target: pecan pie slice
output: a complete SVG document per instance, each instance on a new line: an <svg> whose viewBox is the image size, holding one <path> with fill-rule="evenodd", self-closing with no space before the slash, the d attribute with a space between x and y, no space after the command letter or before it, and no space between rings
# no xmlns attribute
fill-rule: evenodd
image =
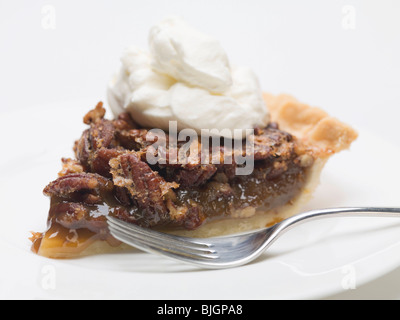
<svg viewBox="0 0 400 320"><path fill-rule="evenodd" d="M204 147L199 140L170 144L165 148L154 149L154 144L161 137L154 137L149 129L139 127L127 112L112 120L107 120L101 102L83 118L88 127L74 146L76 159L62 159L63 166L58 178L44 189L44 193L51 200L46 232L32 234L32 250L40 255L52 258L70 258L124 249L124 245L111 236L107 227L106 216L110 215L147 228L156 228L164 231L187 236L206 237L246 231L269 226L297 212L302 204L309 199L318 182L319 175L328 158L333 154L349 147L358 135L353 129L328 115L320 109L310 107L286 95L275 96L264 94L272 118L271 123L264 128L255 128L250 138L253 147L249 149L243 141L241 156L250 157L254 160L254 169L248 174L237 174L237 169L244 165L236 162L233 156L238 150L229 148L222 143L217 149L218 161L201 162ZM170 156L185 145L191 153L185 162L173 160ZM149 152L163 160L156 163L149 162L147 156ZM214 161L214 145L208 149ZM165 141L171 140L171 136L165 135Z"/></svg>

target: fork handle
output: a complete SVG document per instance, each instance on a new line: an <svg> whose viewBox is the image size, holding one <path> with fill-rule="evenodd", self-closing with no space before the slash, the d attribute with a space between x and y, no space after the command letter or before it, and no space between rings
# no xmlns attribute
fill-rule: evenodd
<svg viewBox="0 0 400 320"><path fill-rule="evenodd" d="M281 222L272 227L274 229L271 236L271 240L268 245L272 244L276 237L298 225L309 222L326 218L343 217L400 217L400 208L390 207L345 207L341 208L332 208L326 209L314 210L296 215Z"/></svg>

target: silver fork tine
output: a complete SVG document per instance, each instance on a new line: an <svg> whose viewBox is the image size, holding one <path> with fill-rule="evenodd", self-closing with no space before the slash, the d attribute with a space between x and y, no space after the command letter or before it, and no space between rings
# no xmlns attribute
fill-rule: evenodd
<svg viewBox="0 0 400 320"><path fill-rule="evenodd" d="M120 237L120 240L129 241L135 244L140 243L141 245L145 245L149 248L156 248L164 251L171 252L184 256L192 256L210 259L216 258L216 251L211 249L208 245L203 243L189 242L154 231L148 231L136 226L132 226L129 224L113 218L109 218L109 227L110 231L116 238Z"/></svg>
<svg viewBox="0 0 400 320"><path fill-rule="evenodd" d="M144 239L134 235L130 233L125 230L122 231L115 226L111 226L110 229L111 234L116 238L139 249L149 252L156 252L161 253L170 257L175 258L181 260L187 258L189 261L194 258L197 259L202 259L211 260L219 258L214 252L205 252L192 250L184 247L181 248L177 247L168 247L168 245L163 244L147 238Z"/></svg>
<svg viewBox="0 0 400 320"><path fill-rule="evenodd" d="M154 239L148 238L138 235L133 234L126 230L121 229L116 226L112 226L110 230L114 234L118 233L118 235L122 235L125 239L128 239L132 242L137 241L147 245L151 247L158 248L167 251L173 251L185 255L194 255L198 256L211 257L211 255L217 253L214 250L202 249L188 247L183 245L181 246L175 244L171 245L167 242L161 242Z"/></svg>
<svg viewBox="0 0 400 320"><path fill-rule="evenodd" d="M171 245L175 244L176 245L182 247L182 246L186 247L190 244L193 249L197 248L200 249L207 249L213 246L207 243L206 243L200 239L192 238L188 238L177 236L175 236L160 232L150 229L146 229L130 223L121 220L114 217L107 216L109 223L120 228L129 233L133 233L137 234L157 240L157 242L163 241L167 242Z"/></svg>

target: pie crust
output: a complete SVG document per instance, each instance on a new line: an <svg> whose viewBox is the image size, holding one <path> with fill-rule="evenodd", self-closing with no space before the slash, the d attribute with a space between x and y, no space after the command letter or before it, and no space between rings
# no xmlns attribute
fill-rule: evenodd
<svg viewBox="0 0 400 320"><path fill-rule="evenodd" d="M220 219L208 222L193 230L160 229L163 231L190 237L211 237L243 232L270 226L299 212L304 204L309 201L319 182L320 173L329 157L336 153L349 148L351 144L357 137L356 131L349 126L330 116L319 108L309 106L288 95L274 95L265 93L264 98L271 115L271 121L278 123L281 129L293 135L305 145L314 156L314 163L308 171L301 192L287 204L278 208L268 211L248 212L247 208L235 213L235 218ZM95 241L77 250L61 249L55 247L42 238L40 245L33 250L40 255L52 258L73 258L90 255L125 250L129 247L124 244L116 243L111 245L106 241ZM33 242L38 235L33 234Z"/></svg>

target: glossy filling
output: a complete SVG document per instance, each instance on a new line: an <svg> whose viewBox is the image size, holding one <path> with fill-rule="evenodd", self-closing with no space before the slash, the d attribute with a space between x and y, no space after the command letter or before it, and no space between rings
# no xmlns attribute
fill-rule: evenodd
<svg viewBox="0 0 400 320"><path fill-rule="evenodd" d="M203 186L177 190L175 203L178 207L184 205L196 206L205 216L203 223L218 219L244 218L248 215L253 215L255 210L269 211L287 204L301 192L306 176L307 170L293 163L291 167L279 177L269 180L264 179L267 169L263 166L257 167L252 175L237 177L229 183L213 181ZM32 250L37 253L41 250L49 255L56 254L60 252L73 255L83 251L96 241L105 241L112 247L120 246L120 242L109 234L105 216L108 215L117 217L128 211L131 217L140 217L140 209L136 207L123 207L111 192L103 195L104 203L92 205L83 205L87 211L84 218L77 220L73 217L75 210L71 215L70 220L67 212L71 210L72 203L57 197L52 197L48 223L48 228L46 232L36 234L33 240ZM172 223L171 228L182 228L182 226L174 227ZM226 197L226 192L230 188L229 193ZM187 223L196 223L189 220Z"/></svg>

